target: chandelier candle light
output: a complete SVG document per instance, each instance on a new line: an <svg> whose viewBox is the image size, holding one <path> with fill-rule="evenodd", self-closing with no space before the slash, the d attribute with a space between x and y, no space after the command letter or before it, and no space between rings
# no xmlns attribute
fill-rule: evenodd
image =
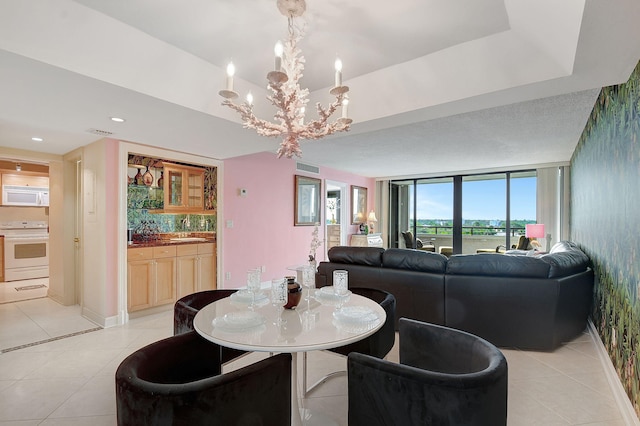
<svg viewBox="0 0 640 426"><path fill-rule="evenodd" d="M240 113L244 127L253 129L260 135L268 137L283 137L277 152L278 158L295 156L301 157L302 153L299 143L300 139L316 140L337 132L348 131L352 121L348 116L348 87L342 85L342 62L336 58L335 67L335 86L329 92L337 98L326 109L317 102L316 107L319 118L305 124L305 107L308 102L309 89L301 89L298 82L303 74L305 60L297 46L302 36L295 31L293 19L302 15L306 9L305 0L277 0L278 9L288 20L288 37L285 43L278 42L275 47L275 69L267 74L268 86L272 94L266 98L278 109L274 116L276 123L257 118L253 112L253 96L249 93L244 103L237 104L232 101L239 96L233 89L233 77L236 69L231 62L227 68L226 89L218 92L225 100L221 103ZM338 107L342 107L342 117L332 123L327 120L335 113Z"/></svg>

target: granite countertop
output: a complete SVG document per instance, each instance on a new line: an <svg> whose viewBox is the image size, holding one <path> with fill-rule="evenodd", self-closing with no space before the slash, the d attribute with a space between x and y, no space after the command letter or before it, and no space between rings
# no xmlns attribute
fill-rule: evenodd
<svg viewBox="0 0 640 426"><path fill-rule="evenodd" d="M160 234L157 239L145 241L136 238L135 236L132 244L128 244L128 248L135 248L152 247L172 245L197 244L208 243L216 243L217 239L215 233L196 233L190 233L186 236L179 234Z"/></svg>

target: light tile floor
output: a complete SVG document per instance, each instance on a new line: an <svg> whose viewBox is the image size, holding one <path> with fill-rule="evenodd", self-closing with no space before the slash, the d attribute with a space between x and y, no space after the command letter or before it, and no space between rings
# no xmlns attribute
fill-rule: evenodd
<svg viewBox="0 0 640 426"><path fill-rule="evenodd" d="M115 425L115 403L114 376L116 368L125 357L142 346L172 334L172 312L166 312L132 320L126 325L82 334L0 354L0 425L85 425L90 426ZM625 426L604 374L595 345L587 332L552 353L504 350L509 366L509 383L508 426L541 425L562 425ZM347 425L346 377L339 377L328 381L301 402L301 406L329 414L341 426ZM327 352L314 352L309 355L310 384L327 372L346 368L345 358ZM265 354L250 354L229 365L225 369L234 369L265 356ZM0 314L1 331L14 328L12 315ZM29 301L15 304L31 304L24 311L36 310L38 305ZM387 359L398 361L397 345ZM71 323L62 322L71 327Z"/></svg>

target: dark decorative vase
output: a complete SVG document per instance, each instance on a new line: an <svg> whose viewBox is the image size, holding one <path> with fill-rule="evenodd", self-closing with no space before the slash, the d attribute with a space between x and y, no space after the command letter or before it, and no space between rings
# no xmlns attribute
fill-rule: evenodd
<svg viewBox="0 0 640 426"><path fill-rule="evenodd" d="M287 281L288 293L288 299L287 304L283 307L286 309L292 309L298 305L301 299L302 293L302 288L299 283L296 282L294 276L286 277Z"/></svg>

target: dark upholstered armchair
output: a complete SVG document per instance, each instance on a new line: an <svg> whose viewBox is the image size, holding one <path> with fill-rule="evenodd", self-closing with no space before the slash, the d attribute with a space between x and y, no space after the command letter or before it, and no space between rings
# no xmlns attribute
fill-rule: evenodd
<svg viewBox="0 0 640 426"><path fill-rule="evenodd" d="M175 303L174 308L174 335L178 335L184 333L194 331L193 321L198 311L208 304L229 296L238 290L227 290L221 289L219 290L210 290L198 292L184 296ZM221 357L222 363L226 363L246 353L246 352L234 349L217 346L221 352Z"/></svg>
<svg viewBox="0 0 640 426"><path fill-rule="evenodd" d="M413 248L425 251L435 252L435 247L432 242L423 243L422 239L416 238L415 241L415 248L414 245L414 239L412 231L401 232L404 239L405 245L406 248L411 249Z"/></svg>
<svg viewBox="0 0 640 426"><path fill-rule="evenodd" d="M468 333L440 326L402 318L400 322L400 365L358 353L351 353L348 357L348 414L350 426L403 425L439 425L491 426L507 425L507 362L503 355L495 346L484 340Z"/></svg>
<svg viewBox="0 0 640 426"><path fill-rule="evenodd" d="M133 425L239 425L290 425L291 393L291 354L280 354L225 374L220 374L221 365L217 346L202 338L195 331L159 341L137 350L122 362L116 372L116 388L117 422L118 426Z"/></svg>
<svg viewBox="0 0 640 426"><path fill-rule="evenodd" d="M352 352L357 352L369 355L378 358L384 358L390 351L393 347L395 342L395 322L396 302L395 298L392 294L385 291L375 289L351 287L350 289L353 293L370 299L376 302L385 310L386 316L385 324L377 331L369 337L345 346L329 349L329 351L346 356ZM304 356L303 385L305 394L310 392L330 378L342 374L346 373L344 370L335 372L323 377L319 381L307 388L307 376L306 372L307 354L305 351Z"/></svg>

